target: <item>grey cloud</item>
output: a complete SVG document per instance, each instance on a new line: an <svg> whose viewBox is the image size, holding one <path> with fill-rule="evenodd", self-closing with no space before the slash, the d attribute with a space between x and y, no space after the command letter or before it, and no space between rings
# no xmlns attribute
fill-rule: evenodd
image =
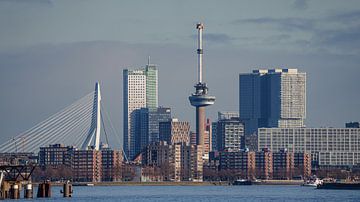
<svg viewBox="0 0 360 202"><path fill-rule="evenodd" d="M304 10L308 8L308 0L295 0L293 4L293 8L300 10Z"/></svg>
<svg viewBox="0 0 360 202"><path fill-rule="evenodd" d="M291 39L291 35L287 34L278 34L280 35L276 35L270 36L264 39L264 43L265 42L269 44L276 44L280 43L285 42Z"/></svg>
<svg viewBox="0 0 360 202"><path fill-rule="evenodd" d="M256 25L266 25L270 26L270 29L275 29L281 32L283 34L272 36L263 36L262 39L266 44L274 44L284 42L288 44L292 44L297 47L308 48L317 51L319 50L326 51L338 54L360 54L360 11L358 10L347 12L335 13L319 18L310 19L300 18L255 18L241 19L231 22L237 25L245 23ZM298 32L298 31L305 32L310 36L306 39L297 39L290 36L289 33ZM259 39L255 40L259 42Z"/></svg>
<svg viewBox="0 0 360 202"><path fill-rule="evenodd" d="M355 10L357 11L354 11L342 13L335 14L328 17L329 20L333 20L336 21L349 23L350 22L355 22L360 23L360 10Z"/></svg>
<svg viewBox="0 0 360 202"><path fill-rule="evenodd" d="M360 27L359 25L354 27L349 27L345 29L331 30L320 30L316 32L311 39L312 43L321 47L334 49L334 51L340 51L347 54L359 54L360 52Z"/></svg>
<svg viewBox="0 0 360 202"><path fill-rule="evenodd" d="M256 18L240 19L233 22L235 24L240 24L244 23L253 24L264 24L277 27L277 28L282 29L288 31L300 31L298 30L304 31L311 30L314 28L314 24L313 20L309 19L299 18L268 18L262 17L264 18Z"/></svg>
<svg viewBox="0 0 360 202"><path fill-rule="evenodd" d="M51 7L54 3L53 0L0 0L0 4L2 2L20 3L29 4L36 4L51 5Z"/></svg>

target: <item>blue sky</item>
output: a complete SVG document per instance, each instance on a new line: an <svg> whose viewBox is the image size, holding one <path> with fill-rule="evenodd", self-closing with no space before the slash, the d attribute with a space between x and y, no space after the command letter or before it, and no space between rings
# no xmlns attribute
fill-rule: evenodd
<svg viewBox="0 0 360 202"><path fill-rule="evenodd" d="M205 40L204 49L205 79L208 83L211 93L217 97L217 103L208 109L208 116L215 119L217 111L228 110L238 111L238 74L251 71L256 68L295 67L307 73L307 125L315 127L325 126L342 127L346 121L360 121L360 94L358 93L360 68L360 1L319 1L313 0L235 1L171 1L49 0L0 0L0 89L2 93L0 104L0 139L5 140L27 129L93 90L95 81L100 81L102 85L104 104L118 130L122 132L122 69L143 67L149 54L159 69L160 105L172 107L174 115L183 120L194 121L193 108L189 105L187 97L193 90L196 74L196 36L195 24L200 21L205 23Z"/></svg>

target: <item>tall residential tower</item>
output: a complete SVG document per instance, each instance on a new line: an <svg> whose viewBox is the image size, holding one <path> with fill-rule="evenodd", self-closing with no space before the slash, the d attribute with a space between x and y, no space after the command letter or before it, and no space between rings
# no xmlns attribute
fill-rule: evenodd
<svg viewBox="0 0 360 202"><path fill-rule="evenodd" d="M247 74L240 74L239 79L239 87L240 91L239 96L239 108L240 119L245 125L245 134L248 135L257 133L258 128L265 127L269 128L274 127L305 127L304 123L306 115L306 73L300 72L296 69L261 69L259 70L254 70L253 73Z"/></svg>
<svg viewBox="0 0 360 202"><path fill-rule="evenodd" d="M123 132L124 137L123 140L123 147L124 151L128 158L132 159L135 154L135 114L134 110L146 107L149 108L157 108L158 104L158 72L156 66L151 64L149 61L145 68L135 70L123 69L123 103L124 107L123 112L124 113L123 118L124 123L123 126L124 131Z"/></svg>

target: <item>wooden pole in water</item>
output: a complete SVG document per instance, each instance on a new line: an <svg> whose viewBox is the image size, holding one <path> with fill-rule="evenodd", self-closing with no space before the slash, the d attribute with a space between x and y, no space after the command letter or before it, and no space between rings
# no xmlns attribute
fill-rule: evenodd
<svg viewBox="0 0 360 202"><path fill-rule="evenodd" d="M72 189L72 184L68 182L66 182L65 184L64 182L62 193L63 193L63 197L72 197L73 190Z"/></svg>
<svg viewBox="0 0 360 202"><path fill-rule="evenodd" d="M10 199L18 199L20 198L19 185L20 184L14 183L16 184L12 184L10 188Z"/></svg>
<svg viewBox="0 0 360 202"><path fill-rule="evenodd" d="M51 190L51 183L50 182L46 182L45 185L45 197L51 197L51 193L52 195Z"/></svg>
<svg viewBox="0 0 360 202"><path fill-rule="evenodd" d="M33 189L32 184L28 183L30 184L26 184L25 186L24 193L24 198L33 198Z"/></svg>

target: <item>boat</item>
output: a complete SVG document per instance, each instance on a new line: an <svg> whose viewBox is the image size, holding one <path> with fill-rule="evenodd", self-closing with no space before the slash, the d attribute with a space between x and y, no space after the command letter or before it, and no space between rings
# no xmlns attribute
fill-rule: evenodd
<svg viewBox="0 0 360 202"><path fill-rule="evenodd" d="M324 182L318 178L315 179L306 181L303 185L302 183L302 186L317 187L317 186L322 184Z"/></svg>
<svg viewBox="0 0 360 202"><path fill-rule="evenodd" d="M74 183L73 186L94 186L94 184L92 183Z"/></svg>
<svg viewBox="0 0 360 202"><path fill-rule="evenodd" d="M243 179L239 179L235 181L231 184L234 185L252 185L252 181L250 180Z"/></svg>
<svg viewBox="0 0 360 202"><path fill-rule="evenodd" d="M327 183L323 183L317 186L317 189L339 189L356 190L360 190L360 182L331 182Z"/></svg>

